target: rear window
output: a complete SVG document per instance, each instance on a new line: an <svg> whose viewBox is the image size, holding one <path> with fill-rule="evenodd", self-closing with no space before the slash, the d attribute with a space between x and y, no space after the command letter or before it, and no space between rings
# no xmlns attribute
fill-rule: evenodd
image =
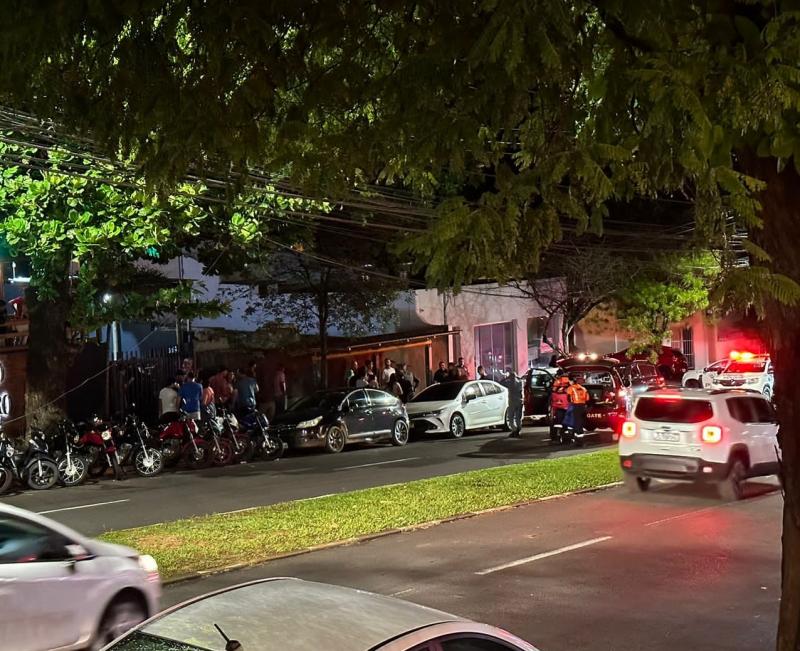
<svg viewBox="0 0 800 651"><path fill-rule="evenodd" d="M634 414L636 418L647 421L678 423L699 423L709 419L714 415L710 401L656 397L641 397L637 402Z"/></svg>

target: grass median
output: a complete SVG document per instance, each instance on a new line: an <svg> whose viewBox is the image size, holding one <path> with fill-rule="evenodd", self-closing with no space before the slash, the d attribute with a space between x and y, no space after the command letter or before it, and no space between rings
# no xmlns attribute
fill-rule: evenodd
<svg viewBox="0 0 800 651"><path fill-rule="evenodd" d="M201 571L215 570L237 564L254 564L274 556L398 528L424 524L450 517L603 485L621 479L617 450L611 450L480 470L339 494L315 499L286 502L236 513L201 516L161 524L105 533L101 539L130 546L157 559L163 578L167 580Z"/></svg>

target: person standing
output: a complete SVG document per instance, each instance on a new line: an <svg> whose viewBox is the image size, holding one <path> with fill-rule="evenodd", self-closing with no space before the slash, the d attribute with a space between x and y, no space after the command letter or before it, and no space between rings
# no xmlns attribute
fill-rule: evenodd
<svg viewBox="0 0 800 651"><path fill-rule="evenodd" d="M408 367L407 363L402 363L400 367L400 372L398 378L399 383L403 390L403 402L408 403L414 396L419 383L419 379L415 377L412 371Z"/></svg>
<svg viewBox="0 0 800 651"><path fill-rule="evenodd" d="M232 399L234 390L229 378L230 372L227 367L223 367L219 372L212 376L209 380L209 386L214 392L216 403L222 406L228 406Z"/></svg>
<svg viewBox="0 0 800 651"><path fill-rule="evenodd" d="M248 374L244 369L240 369L236 383L236 407L240 416L256 409L257 405L257 394L260 390L256 379Z"/></svg>
<svg viewBox="0 0 800 651"><path fill-rule="evenodd" d="M483 366L482 365L477 367L477 379L480 380L484 380L488 379L488 377Z"/></svg>
<svg viewBox="0 0 800 651"><path fill-rule="evenodd" d="M579 376L569 376L569 386L566 391L569 402L569 406L564 421L566 432L568 436L577 442L582 438L586 407L590 397L588 392L582 385L582 378Z"/></svg>
<svg viewBox="0 0 800 651"><path fill-rule="evenodd" d="M391 381L392 376L395 375L395 370L393 367L391 359L388 358L384 360L384 367L381 374L381 388L382 388L388 391L390 389Z"/></svg>
<svg viewBox="0 0 800 651"><path fill-rule="evenodd" d="M448 371L447 367L444 361L440 361L438 366L438 370L434 374L433 379L435 383L442 383L446 382L450 380L450 375Z"/></svg>
<svg viewBox="0 0 800 651"><path fill-rule="evenodd" d="M564 370L560 368L551 388L550 403L551 431L550 438L554 441L561 441L566 419L565 417L569 406L567 391L569 387L569 379Z"/></svg>
<svg viewBox="0 0 800 651"><path fill-rule="evenodd" d="M458 360L458 364L456 365L457 379L462 380L469 380L469 373L464 362L464 358L459 356Z"/></svg>
<svg viewBox="0 0 800 651"><path fill-rule="evenodd" d="M508 392L508 425L511 431L509 435L512 439L520 437L523 415L523 384L522 380L511 368L507 368L505 372L505 376L500 384L506 388Z"/></svg>
<svg viewBox="0 0 800 651"><path fill-rule="evenodd" d="M277 368L273 382L273 393L275 405L276 415L280 414L286 411L288 394L287 387L287 380L285 367L282 363Z"/></svg>
<svg viewBox="0 0 800 651"><path fill-rule="evenodd" d="M359 368L354 384L354 388L367 388L368 382L367 367L366 366Z"/></svg>
<svg viewBox="0 0 800 651"><path fill-rule="evenodd" d="M358 372L359 366L358 361L354 359L350 367L346 370L344 378L344 386L350 387L354 387L355 378Z"/></svg>
<svg viewBox="0 0 800 651"><path fill-rule="evenodd" d="M203 419L208 420L216 417L216 397L215 392L211 384L211 377L204 384L201 401L201 410Z"/></svg>
<svg viewBox="0 0 800 651"><path fill-rule="evenodd" d="M403 396L403 389L398 379L397 373L392 375L387 391L396 397L402 400Z"/></svg>
<svg viewBox="0 0 800 651"><path fill-rule="evenodd" d="M459 379L458 371L454 362L448 362L448 377L449 381L454 381Z"/></svg>
<svg viewBox="0 0 800 651"><path fill-rule="evenodd" d="M200 420L201 416L201 402L203 391L202 385L196 381L195 376L193 371L188 371L185 376L185 380L180 387L179 393L183 410L188 416L194 420Z"/></svg>
<svg viewBox="0 0 800 651"><path fill-rule="evenodd" d="M179 415L180 405L180 397L178 392L179 386L175 379L170 379L161 390L158 395L159 407L159 419L161 423L168 423L177 419Z"/></svg>

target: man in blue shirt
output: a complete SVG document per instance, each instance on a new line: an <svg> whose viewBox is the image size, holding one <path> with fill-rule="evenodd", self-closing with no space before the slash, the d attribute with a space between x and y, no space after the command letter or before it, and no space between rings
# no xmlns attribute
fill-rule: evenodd
<svg viewBox="0 0 800 651"><path fill-rule="evenodd" d="M180 387L179 392L182 410L195 420L200 420L201 416L201 401L203 389L202 385L196 381L194 373L190 371L186 374L184 383Z"/></svg>

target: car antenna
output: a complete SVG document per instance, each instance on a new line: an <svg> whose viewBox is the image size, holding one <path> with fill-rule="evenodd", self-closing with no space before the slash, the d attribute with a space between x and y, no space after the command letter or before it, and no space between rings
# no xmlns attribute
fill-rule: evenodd
<svg viewBox="0 0 800 651"><path fill-rule="evenodd" d="M230 639L221 628L220 626L215 623L214 626L226 642L225 651L241 651L243 648L239 641Z"/></svg>

